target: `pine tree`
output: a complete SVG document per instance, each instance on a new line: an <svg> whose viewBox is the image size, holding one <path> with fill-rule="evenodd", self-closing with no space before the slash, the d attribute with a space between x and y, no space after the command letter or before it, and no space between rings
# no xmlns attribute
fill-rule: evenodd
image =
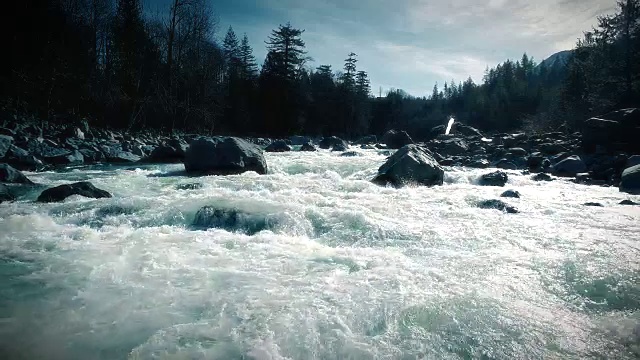
<svg viewBox="0 0 640 360"><path fill-rule="evenodd" d="M254 79L257 75L258 71L258 67L255 58L253 54L253 50L249 44L248 35L244 34L239 50L239 56L242 70L241 73L244 80Z"/></svg>
<svg viewBox="0 0 640 360"><path fill-rule="evenodd" d="M357 75L356 76L356 91L359 96L363 97L367 97L370 95L371 91L370 81L369 81L367 72L363 71L358 71Z"/></svg>
<svg viewBox="0 0 640 360"><path fill-rule="evenodd" d="M270 66L273 68L275 75L288 80L295 80L306 61L306 57L305 44L301 37L305 30L294 29L289 22L286 26L280 25L278 29L273 31L266 43L270 56Z"/></svg>
<svg viewBox="0 0 640 360"><path fill-rule="evenodd" d="M347 59L345 59L344 67L344 71L341 78L342 82L346 89L350 90L354 89L355 83L355 79L357 70L356 67L357 59L357 55L353 52L349 54Z"/></svg>

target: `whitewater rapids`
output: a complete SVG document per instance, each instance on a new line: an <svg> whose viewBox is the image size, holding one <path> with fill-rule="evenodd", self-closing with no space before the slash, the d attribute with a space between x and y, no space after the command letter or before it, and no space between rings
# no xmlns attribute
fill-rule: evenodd
<svg viewBox="0 0 640 360"><path fill-rule="evenodd" d="M359 157L342 157L332 152L267 154L270 175L248 173L239 176L190 178L181 174L182 165L78 168L64 172L28 173L34 182L50 185L86 180L114 195L111 199L68 198L63 204L34 204L40 189L25 195L20 201L0 206L0 359L416 359L632 359L640 356L640 209L617 204L628 197L614 188L580 186L564 180L537 183L514 171L506 188L475 186L476 177L491 170L447 168L444 187L391 189L370 184L386 154L372 150ZM196 212L203 206L229 207L278 219L276 227L251 235L219 229L204 230L192 226ZM507 188L518 189L523 198L505 200L522 212L516 215L476 208L477 201L496 198ZM179 190L180 185L202 183L199 189ZM606 207L584 207L583 203L596 201Z"/></svg>

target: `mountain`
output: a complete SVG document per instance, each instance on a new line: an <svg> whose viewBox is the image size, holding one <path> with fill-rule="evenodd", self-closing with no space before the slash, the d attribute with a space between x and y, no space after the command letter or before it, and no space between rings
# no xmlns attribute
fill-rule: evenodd
<svg viewBox="0 0 640 360"><path fill-rule="evenodd" d="M546 59L541 62L537 67L539 70L543 65L550 71L561 68L563 69L567 67L569 61L573 55L573 50L565 50L554 54L550 56Z"/></svg>

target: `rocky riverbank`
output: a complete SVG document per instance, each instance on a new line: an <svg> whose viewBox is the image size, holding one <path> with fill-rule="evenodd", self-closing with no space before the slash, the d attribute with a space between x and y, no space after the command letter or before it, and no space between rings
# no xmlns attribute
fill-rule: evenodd
<svg viewBox="0 0 640 360"><path fill-rule="evenodd" d="M40 126L25 124L9 128L0 128L0 182L12 184L30 184L29 180L19 171L38 171L102 163L126 164L183 163L188 170L217 174L227 174L260 169L259 173L267 173L267 164L261 157L261 152L315 151L319 148L343 153L344 156L358 156L358 148L388 151L390 156L401 147L403 151L394 155L381 169L377 183L398 185L405 180L427 185L441 185L443 166L520 170L540 180L554 180L551 176L569 178L574 182L588 185L615 186L626 192L637 193L640 187L638 179L640 160L638 144L632 136L634 129L630 124L638 124L639 110L627 109L598 118L590 119L583 131L570 134L559 132L539 134L485 134L474 128L455 122L450 134L444 135L444 126L433 128L431 140L416 142L404 131L389 130L380 140L373 134L350 143L337 137L316 138L296 136L285 139L247 138L215 138L207 143L195 134L158 135L144 134L126 134L109 130L91 128L85 123L80 126ZM4 187L3 200L12 200L11 190ZM198 145L189 157L187 152L191 144ZM595 136L595 132L606 132L609 137ZM215 160L209 157L217 152ZM428 164L426 170L419 165Z"/></svg>

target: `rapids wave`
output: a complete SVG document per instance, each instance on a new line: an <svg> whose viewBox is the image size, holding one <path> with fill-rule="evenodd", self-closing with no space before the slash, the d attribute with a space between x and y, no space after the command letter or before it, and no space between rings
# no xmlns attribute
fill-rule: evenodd
<svg viewBox="0 0 640 360"><path fill-rule="evenodd" d="M610 358L629 359L640 357L640 209L616 205L628 197L614 188L586 187L562 180L540 183L513 171L506 188L475 186L478 176L491 170L447 168L444 187L381 188L370 183L386 156L370 149L364 156L346 158L332 152L266 154L271 174L191 178L181 175L182 165L78 168L63 172L27 174L35 182L50 185L87 180L115 195L110 199L70 198L58 204L34 204L41 188L36 187L17 202L0 205L0 357L42 359L141 359L164 358L197 359L417 359ZM507 188L518 189L523 198L505 200L522 212L514 215L476 208L477 201L496 198ZM203 206L214 210L199 223L196 215ZM224 217L210 219L216 208L226 210ZM587 201L601 202L605 208L584 207Z"/></svg>

